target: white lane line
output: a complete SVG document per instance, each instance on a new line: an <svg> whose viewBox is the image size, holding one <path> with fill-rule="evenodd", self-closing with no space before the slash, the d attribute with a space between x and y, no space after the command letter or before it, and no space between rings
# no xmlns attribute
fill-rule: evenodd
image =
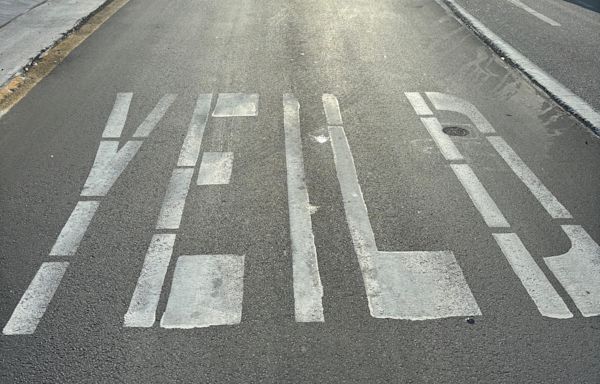
<svg viewBox="0 0 600 384"><path fill-rule="evenodd" d="M197 185L220 185L229 184L231 176L233 164L234 154L231 152L204 152L203 155L197 180Z"/></svg>
<svg viewBox="0 0 600 384"><path fill-rule="evenodd" d="M346 217L362 273L370 309L372 316L378 316L384 312L383 305L381 301L381 289L378 282L375 261L377 250L374 234L372 229L356 171L352 154L343 127L329 127L329 132L336 170L342 194Z"/></svg>
<svg viewBox="0 0 600 384"><path fill-rule="evenodd" d="M417 92L405 92L405 96L406 96L417 115L424 116L433 115L431 110L421 95Z"/></svg>
<svg viewBox="0 0 600 384"><path fill-rule="evenodd" d="M506 0L518 7L522 9L541 20L551 25L552 26L561 26L561 24L550 18L540 13L518 0Z"/></svg>
<svg viewBox="0 0 600 384"><path fill-rule="evenodd" d="M177 261L166 310L161 319L161 328L181 328L185 329L223 325L237 324L241 322L242 312L244 264L244 256L230 255L195 255L191 256L180 256Z"/></svg>
<svg viewBox="0 0 600 384"><path fill-rule="evenodd" d="M574 114L591 126L596 133L600 135L600 114L596 111L587 103L543 70L528 59L507 43L500 38L453 0L435 0L440 3L444 2L468 24L474 29L477 34L483 36L489 43L493 47L514 63L529 77L536 83L542 87L545 91Z"/></svg>
<svg viewBox="0 0 600 384"><path fill-rule="evenodd" d="M160 297L162 288L172 254L174 243L176 238L176 234L158 234L153 236L148 250L146 254L141 273L131 300L129 308L124 317L124 326L129 327L152 327L156 320L156 310Z"/></svg>
<svg viewBox="0 0 600 384"><path fill-rule="evenodd" d="M120 138L126 121L133 94L134 93L118 93L113 108L109 117L102 135L103 138Z"/></svg>
<svg viewBox="0 0 600 384"><path fill-rule="evenodd" d="M322 94L322 101L326 117L327 124L331 126L339 126L343 125L341 114L338 101L335 95L329 94Z"/></svg>
<svg viewBox="0 0 600 384"><path fill-rule="evenodd" d="M512 233L494 234L493 236L510 264L513 270L525 288L536 305L539 311L543 316L555 318L572 318L572 314L560 296L556 291L516 234Z"/></svg>
<svg viewBox="0 0 600 384"><path fill-rule="evenodd" d="M600 247L581 226L575 225L563 225L561 227L570 240L572 245L570 250L566 253L562 255L543 258L545 262L573 300L575 304L584 317L596 316L600 314Z"/></svg>
<svg viewBox="0 0 600 384"><path fill-rule="evenodd" d="M479 180L469 165L465 164L451 164L450 166L467 192L473 203L480 213L487 225L492 228L508 228L510 225L505 218L485 188Z"/></svg>
<svg viewBox="0 0 600 384"><path fill-rule="evenodd" d="M523 182L544 208L553 218L563 218L561 219L573 218L569 212L548 189L523 161L504 139L498 136L491 136L487 139L508 165L519 179Z"/></svg>
<svg viewBox="0 0 600 384"><path fill-rule="evenodd" d="M81 193L81 196L92 197L98 197L105 196L116 181L139 150L143 142L141 141L129 141L119 150L119 142L104 140L100 142L95 159L90 172Z"/></svg>
<svg viewBox="0 0 600 384"><path fill-rule="evenodd" d="M219 93L217 101L213 114L213 117L250 117L257 116L257 109L259 98L259 94L228 93Z"/></svg>
<svg viewBox="0 0 600 384"><path fill-rule="evenodd" d="M287 183L290 231L292 249L293 269L293 279L295 306L295 321L300 322L323 322L324 318L322 302L323 290L319 272L316 248L314 242L308 192L305 182L305 175L300 131L299 104L296 98L289 93L283 96Z"/></svg>
<svg viewBox="0 0 600 384"><path fill-rule="evenodd" d="M378 252L376 245L366 206L358 180L352 154L342 127L329 127L336 168L348 224L356 253L359 261L367 294L371 316L378 318L389 318L415 320L420 320L459 316L471 316L482 314L465 280L461 270L451 251L428 252L422 251L396 252Z"/></svg>
<svg viewBox="0 0 600 384"><path fill-rule="evenodd" d="M44 262L41 266L24 294L18 304L8 322L3 329L3 335L10 335L33 334L45 312L68 266L68 262Z"/></svg>
<svg viewBox="0 0 600 384"><path fill-rule="evenodd" d="M154 108L146 118L138 127L135 132L133 136L135 138L143 138L148 137L165 114L171 105L176 99L177 95L173 94L167 94L161 98L157 104Z"/></svg>
<svg viewBox="0 0 600 384"><path fill-rule="evenodd" d="M474 105L467 101L456 96L443 93L433 92L426 92L427 96L437 110L449 111L459 113L469 118L476 127L481 133L488 134L495 133L495 130L489 122Z"/></svg>
<svg viewBox="0 0 600 384"><path fill-rule="evenodd" d="M175 168L173 173L163 201L156 228L159 230L164 229L178 229L181 221L185 205L186 198L189 191L189 187L193 176L194 168Z"/></svg>
<svg viewBox="0 0 600 384"><path fill-rule="evenodd" d="M50 256L71 256L75 254L100 203L97 201L79 201L61 231L55 243L50 252Z"/></svg>
<svg viewBox="0 0 600 384"><path fill-rule="evenodd" d="M434 117L429 117L420 119L437 145L440 151L446 160L455 161L464 160L463 156L452 141L451 138L442 131L442 127L438 119Z"/></svg>
<svg viewBox="0 0 600 384"><path fill-rule="evenodd" d="M177 167L194 167L197 163L206 126L210 110L212 98L212 94L201 94L198 98L190 123L179 157Z"/></svg>

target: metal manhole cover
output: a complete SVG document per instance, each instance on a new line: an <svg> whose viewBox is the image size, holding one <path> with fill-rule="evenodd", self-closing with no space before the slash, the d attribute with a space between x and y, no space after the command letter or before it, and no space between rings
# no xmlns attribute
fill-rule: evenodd
<svg viewBox="0 0 600 384"><path fill-rule="evenodd" d="M469 131L465 128L460 127L456 126L447 126L442 129L444 133L450 136L467 136L469 135Z"/></svg>

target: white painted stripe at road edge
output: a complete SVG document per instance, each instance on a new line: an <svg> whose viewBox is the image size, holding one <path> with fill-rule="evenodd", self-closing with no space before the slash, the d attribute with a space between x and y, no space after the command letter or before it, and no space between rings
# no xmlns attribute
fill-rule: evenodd
<svg viewBox="0 0 600 384"><path fill-rule="evenodd" d="M203 155L197 180L197 185L222 185L229 184L231 176L233 164L234 156L233 152L204 152Z"/></svg>
<svg viewBox="0 0 600 384"><path fill-rule="evenodd" d="M322 101L326 117L327 124L331 126L339 126L343 125L341 114L338 101L335 95L329 94L322 94Z"/></svg>
<svg viewBox="0 0 600 384"><path fill-rule="evenodd" d="M442 131L442 127L438 119L434 117L429 117L420 119L437 145L440 151L446 160L451 161L457 161L464 160L463 156L454 144L449 136Z"/></svg>
<svg viewBox="0 0 600 384"><path fill-rule="evenodd" d="M186 137L185 137L179 157L177 166L182 167L194 167L196 164L198 159L205 130L210 110L212 98L212 94L203 94L198 97L196 105L194 109Z"/></svg>
<svg viewBox="0 0 600 384"><path fill-rule="evenodd" d="M553 26L561 26L561 24L550 18L540 13L518 0L506 0L518 7L522 9L541 20Z"/></svg>
<svg viewBox="0 0 600 384"><path fill-rule="evenodd" d="M71 256L75 254L100 203L97 201L79 201L61 231L55 243L50 252L50 256Z"/></svg>
<svg viewBox="0 0 600 384"><path fill-rule="evenodd" d="M102 135L103 138L120 138L125 124L133 95L133 93L118 93L113 108L109 117Z"/></svg>
<svg viewBox="0 0 600 384"><path fill-rule="evenodd" d="M596 111L586 102L560 83L546 72L536 65L490 30L478 20L470 14L453 0L435 0L441 4L446 3L459 17L473 28L477 34L483 36L484 40L490 44L494 49L500 52L511 61L529 77L536 83L540 85L549 95L579 118L591 126L596 134L600 134L600 114Z"/></svg>
<svg viewBox="0 0 600 384"><path fill-rule="evenodd" d="M561 227L571 242L571 248L567 253L557 256L545 257L544 261L571 297L583 316L587 317L600 315L600 247L581 226L575 225L562 225Z"/></svg>
<svg viewBox="0 0 600 384"><path fill-rule="evenodd" d="M148 137L165 114L171 105L176 99L177 95L173 94L167 94L161 98L153 110L149 114L143 122L139 125L134 134L133 137L138 138L143 138Z"/></svg>
<svg viewBox="0 0 600 384"><path fill-rule="evenodd" d="M405 96L406 96L417 115L424 116L433 115L431 110L421 95L417 92L405 92Z"/></svg>
<svg viewBox="0 0 600 384"><path fill-rule="evenodd" d="M26 291L19 302L8 322L3 329L3 335L10 335L33 334L37 327L56 291L68 266L68 262L47 262L42 264Z"/></svg>
<svg viewBox="0 0 600 384"><path fill-rule="evenodd" d="M573 217L569 212L548 189L510 146L504 139L498 136L489 136L487 139L516 175L527 187L553 219L554 218L568 219Z"/></svg>
<svg viewBox="0 0 600 384"><path fill-rule="evenodd" d="M465 164L451 164L450 166L465 189L470 197L473 203L480 213L487 225L492 228L508 228L510 225L505 218L485 188L479 180L469 165Z"/></svg>
<svg viewBox="0 0 600 384"><path fill-rule="evenodd" d="M183 213L187 196L193 175L194 169L192 168L176 168L173 172L163 201L156 228L160 230L163 229L177 229L179 228Z"/></svg>
<svg viewBox="0 0 600 384"><path fill-rule="evenodd" d="M510 264L513 270L536 305L539 311L543 316L555 318L571 318L573 315L530 254L517 235L513 233L508 233L504 234L494 234L493 236Z"/></svg>
<svg viewBox="0 0 600 384"><path fill-rule="evenodd" d="M217 102L213 111L213 117L252 117L257 116L258 110L259 94L228 93L220 93L217 98Z"/></svg>
<svg viewBox="0 0 600 384"><path fill-rule="evenodd" d="M194 255L190 256L180 256L177 261L166 310L161 319L161 328L180 328L185 329L224 325L237 324L241 322L242 312L244 264L244 256L230 255Z"/></svg>
<svg viewBox="0 0 600 384"><path fill-rule="evenodd" d="M317 255L312 228L308 191L306 186L300 130L299 111L299 104L293 95L287 94L283 98L286 164L289 216L293 266L293 280L295 307L295 321L300 322L323 322L324 318L322 302L323 290L318 267Z"/></svg>
<svg viewBox="0 0 600 384"><path fill-rule="evenodd" d="M141 273L131 300L129 308L124 317L124 326L129 327L152 327L156 320L156 311L160 297L165 277L171 258L176 237L176 234L158 234L153 236L145 258Z"/></svg>

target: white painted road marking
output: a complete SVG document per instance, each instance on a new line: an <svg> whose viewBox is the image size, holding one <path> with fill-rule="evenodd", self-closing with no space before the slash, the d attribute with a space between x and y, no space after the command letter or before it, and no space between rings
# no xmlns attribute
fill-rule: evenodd
<svg viewBox="0 0 600 384"><path fill-rule="evenodd" d="M156 320L156 310L160 297L163 284L171 258L176 237L176 234L158 234L153 237L146 255L140 276L131 300L129 308L124 317L124 326L129 327L152 327Z"/></svg>
<svg viewBox="0 0 600 384"><path fill-rule="evenodd" d="M10 335L33 334L45 312L68 266L68 262L47 262L42 264L14 311L11 317L3 330L3 335Z"/></svg>
<svg viewBox="0 0 600 384"><path fill-rule="evenodd" d="M244 264L244 256L230 255L195 255L191 256L179 256L176 266L166 310L161 319L161 328L181 328L185 329L221 325L237 324L241 322L242 312Z"/></svg>
<svg viewBox="0 0 600 384"><path fill-rule="evenodd" d="M115 103L107 122L102 137L105 138L120 138L125 124L133 95L133 93L118 93L116 98Z"/></svg>
<svg viewBox="0 0 600 384"><path fill-rule="evenodd" d="M50 253L50 256L73 256L75 254L100 203L97 201L79 201L70 216L66 223L63 227Z"/></svg>
<svg viewBox="0 0 600 384"><path fill-rule="evenodd" d="M555 318L572 318L572 314L560 296L556 291L540 268L536 263L517 235L513 233L508 233L504 234L492 234L511 266L513 270L522 283L536 305L540 313L544 316Z"/></svg>
<svg viewBox="0 0 600 384"><path fill-rule="evenodd" d="M550 18L540 13L518 0L506 0L518 7L522 9L541 20L547 23L552 26L561 26L561 24Z"/></svg>
<svg viewBox="0 0 600 384"><path fill-rule="evenodd" d="M316 248L314 242L308 192L305 181L299 114L299 104L293 95L287 94L283 98L286 160L288 199L291 245L292 249L294 297L295 303L295 318L297 322L323 322L324 318L322 302L323 290L319 272Z"/></svg>
<svg viewBox="0 0 600 384"><path fill-rule="evenodd" d="M429 117L420 119L437 145L440 151L446 160L451 161L457 161L464 160L463 156L452 141L451 138L442 131L442 127L437 118L433 117Z"/></svg>
<svg viewBox="0 0 600 384"><path fill-rule="evenodd" d="M545 186L539 179L506 142L505 140L498 136L492 136L487 138L491 144L512 170L517 176L527 187L549 214L554 218L572 218L571 214Z"/></svg>
<svg viewBox="0 0 600 384"><path fill-rule="evenodd" d="M432 92L426 92L427 96L437 110L449 111L459 113L469 118L476 127L481 133L488 134L495 133L495 130L485 117L484 117L474 105L458 97L444 93Z"/></svg>
<svg viewBox="0 0 600 384"><path fill-rule="evenodd" d="M204 152L203 155L197 180L197 185L220 185L229 184L231 176L234 156L232 152Z"/></svg>
<svg viewBox="0 0 600 384"><path fill-rule="evenodd" d="M468 316L481 315L479 308L451 251L431 252L416 251L408 252L378 252L367 209L357 177L353 158L344 131L343 127L328 127L334 154L334 158L348 224L361 269L369 303L371 315L377 318L389 318L419 320L458 316Z"/></svg>
<svg viewBox="0 0 600 384"><path fill-rule="evenodd" d="M219 93L217 101L213 114L213 117L247 117L257 116L257 109L259 98L259 94L228 93Z"/></svg>
<svg viewBox="0 0 600 384"><path fill-rule="evenodd" d="M428 116L433 114L431 110L421 95L417 92L405 92L405 95L409 101L416 113L420 116Z"/></svg>
<svg viewBox="0 0 600 384"><path fill-rule="evenodd" d="M492 228L505 228L510 227L510 225L505 218L485 188L481 183L469 165L465 164L451 164L450 166L465 189L470 197L473 203L480 213L487 225Z"/></svg>
<svg viewBox="0 0 600 384"><path fill-rule="evenodd" d="M93 197L98 197L105 196L133 158L137 153L141 147L143 141L128 141L120 150L118 141L112 141L102 140L99 145L94 163L83 188L80 196Z"/></svg>
<svg viewBox="0 0 600 384"><path fill-rule="evenodd" d="M190 184L193 176L194 170L193 168L176 168L173 172L164 198L156 227L158 230L167 229L178 229L181 221Z"/></svg>
<svg viewBox="0 0 600 384"><path fill-rule="evenodd" d="M581 226L575 225L562 225L561 227L570 240L572 245L570 250L566 253L562 255L549 257L545 257L544 260L552 272L560 282L573 300L583 316L587 317L600 315L600 247L587 233Z"/></svg>
<svg viewBox="0 0 600 384"><path fill-rule="evenodd" d="M338 101L334 95L330 94L323 94L322 101L326 117L327 124L330 126L339 126L343 125L341 114Z"/></svg>
<svg viewBox="0 0 600 384"><path fill-rule="evenodd" d="M212 94L203 94L198 97L192 117L179 157L177 165L179 167L193 167L196 165L199 155L205 129L207 123L211 105L212 98Z"/></svg>
<svg viewBox="0 0 600 384"><path fill-rule="evenodd" d="M513 62L536 83L540 85L550 95L561 104L564 105L577 116L592 126L596 133L600 133L600 114L596 111L587 103L527 58L491 31L477 19L470 14L454 0L435 0L439 3L445 3L473 28L477 33L485 37L488 42L505 56Z"/></svg>
<svg viewBox="0 0 600 384"><path fill-rule="evenodd" d="M167 94L161 98L153 110L149 114L143 122L139 125L134 134L133 137L138 138L143 138L148 137L165 114L170 106L176 100L177 95L173 94Z"/></svg>

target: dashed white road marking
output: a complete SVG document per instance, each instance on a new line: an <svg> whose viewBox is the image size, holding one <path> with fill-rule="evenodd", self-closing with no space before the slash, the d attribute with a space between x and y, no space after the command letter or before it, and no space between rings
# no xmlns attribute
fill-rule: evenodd
<svg viewBox="0 0 600 384"><path fill-rule="evenodd" d="M452 141L451 138L442 131L442 127L437 118L433 117L427 117L425 118L421 118L422 122L435 142L445 159L449 161L455 161L464 160L463 156Z"/></svg>
<svg viewBox="0 0 600 384"><path fill-rule="evenodd" d="M205 130L210 110L212 98L212 94L203 94L198 97L187 134L184 141L179 157L177 165L179 167L194 167L196 164L198 159Z"/></svg>
<svg viewBox="0 0 600 384"><path fill-rule="evenodd" d="M140 276L131 300L129 308L124 317L124 326L129 327L152 327L156 320L156 310L160 297L165 277L171 258L176 237L176 234L158 234L153 237L146 255Z"/></svg>
<svg viewBox="0 0 600 384"><path fill-rule="evenodd" d="M507 233L503 234L492 234L511 266L513 270L525 288L536 305L540 313L544 316L555 318L572 318L572 314L560 296L556 291L540 268L536 263L517 235L512 233Z"/></svg>
<svg viewBox="0 0 600 384"><path fill-rule="evenodd" d="M193 176L194 170L193 168L176 168L173 172L164 198L156 227L158 230L167 229L178 229L181 221L190 184Z"/></svg>
<svg viewBox="0 0 600 384"><path fill-rule="evenodd" d="M570 250L566 253L562 255L543 258L545 262L573 300L583 316L587 317L600 315L600 247L587 233L580 225L562 225L561 227L570 240L572 245Z"/></svg>
<svg viewBox="0 0 600 384"><path fill-rule="evenodd" d="M549 214L554 218L560 218L564 219L573 217L569 212L548 189L523 161L512 148L508 145L504 139L498 136L490 136L487 139L516 175L527 187Z"/></svg>
<svg viewBox="0 0 600 384"><path fill-rule="evenodd" d="M248 117L257 116L258 108L259 94L228 93L219 93L217 101L213 114L213 117Z"/></svg>
<svg viewBox="0 0 600 384"><path fill-rule="evenodd" d="M451 111L462 114L468 117L480 132L486 134L495 133L495 130L485 117L480 112L474 105L456 96L437 92L426 92L427 96L437 110Z"/></svg>
<svg viewBox="0 0 600 384"><path fill-rule="evenodd" d="M79 201L75 207L66 223L63 227L55 243L50 252L50 256L71 256L75 254L100 203L99 201Z"/></svg>
<svg viewBox="0 0 600 384"><path fill-rule="evenodd" d="M330 126L339 126L343 125L341 114L338 101L334 95L330 94L323 94L322 101L326 117L327 124Z"/></svg>
<svg viewBox="0 0 600 384"><path fill-rule="evenodd" d="M405 92L405 95L409 101L417 115L422 116L428 116L433 114L431 110L421 95L417 92Z"/></svg>
<svg viewBox="0 0 600 384"><path fill-rule="evenodd" d="M45 312L68 266L68 262L45 262L41 266L22 297L8 322L3 329L3 335L12 335L33 334Z"/></svg>
<svg viewBox="0 0 600 384"><path fill-rule="evenodd" d="M518 7L522 9L541 20L547 23L552 26L561 26L561 24L550 18L546 16L531 8L525 4L518 0L506 0Z"/></svg>
<svg viewBox="0 0 600 384"><path fill-rule="evenodd" d="M197 180L197 185L220 185L229 184L231 176L233 164L234 154L231 152L204 152L203 155Z"/></svg>
<svg viewBox="0 0 600 384"><path fill-rule="evenodd" d="M294 297L295 303L295 318L297 322L323 322L324 318L322 302L323 290L320 277L311 219L311 208L305 178L300 130L299 109L299 104L293 95L285 94L283 100L286 161L288 200L291 244L292 248Z"/></svg>
<svg viewBox="0 0 600 384"><path fill-rule="evenodd" d="M123 147L119 149L119 142L110 140L102 140L99 145L94 163L83 188L80 196L93 197L98 197L105 196L133 158L137 153L141 147L143 141L128 141Z"/></svg>
<svg viewBox="0 0 600 384"><path fill-rule="evenodd" d="M178 257L166 310L161 319L161 328L181 328L185 329L221 325L237 324L241 322L243 293L244 256L230 255L195 255Z"/></svg>
<svg viewBox="0 0 600 384"><path fill-rule="evenodd" d="M389 318L419 320L458 316L482 315L479 308L452 253L448 251L434 252L415 251L403 252L381 252L377 250L374 236L357 176L353 158L343 128L339 127L329 127L335 163L348 224L362 273L368 299L371 316L378 318Z"/></svg>
<svg viewBox="0 0 600 384"><path fill-rule="evenodd" d="M480 213L487 225L492 228L508 228L510 225L505 218L485 188L474 173L469 165L465 164L451 164L450 166L465 189L470 197L473 203Z"/></svg>
<svg viewBox="0 0 600 384"><path fill-rule="evenodd" d="M103 138L120 138L126 121L133 94L134 93L118 93L115 102L114 106L109 117L102 135Z"/></svg>

